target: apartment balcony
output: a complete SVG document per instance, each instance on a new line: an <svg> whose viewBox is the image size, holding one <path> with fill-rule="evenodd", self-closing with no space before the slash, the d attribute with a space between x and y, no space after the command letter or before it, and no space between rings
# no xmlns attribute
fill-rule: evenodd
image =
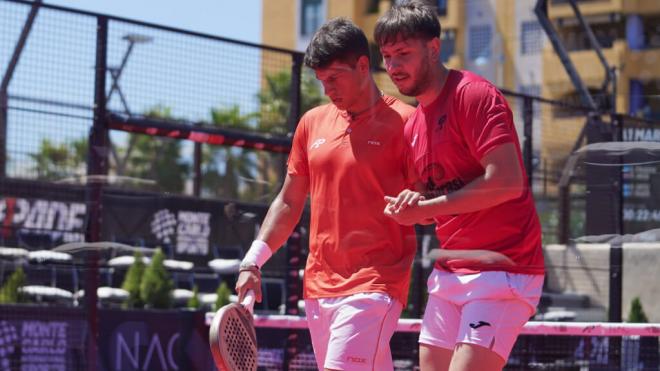
<svg viewBox="0 0 660 371"><path fill-rule="evenodd" d="M548 93L553 97L560 97L570 92L576 90L575 89L558 56L555 52L551 45L543 50L543 69L544 83L548 88ZM605 79L605 70L602 66L595 51L591 50L578 50L569 52L569 56L582 80L587 86L596 87L600 87ZM610 66L622 66L629 52L624 40L616 40L611 48L603 49L603 53Z"/></svg>
<svg viewBox="0 0 660 371"><path fill-rule="evenodd" d="M633 13L636 14L660 14L660 1L638 0L625 0L627 1L620 0L623 4L624 12L627 14Z"/></svg>
<svg viewBox="0 0 660 371"><path fill-rule="evenodd" d="M614 13L622 13L624 10L624 0L576 0L581 13L586 16ZM575 14L568 0L551 0L550 5L548 9L550 18L554 19L559 18L573 18Z"/></svg>
<svg viewBox="0 0 660 371"><path fill-rule="evenodd" d="M464 11L465 5L463 0L446 0L446 12L444 12L444 16L441 11L440 21L443 29L447 28L458 29L462 28L464 24Z"/></svg>
<svg viewBox="0 0 660 371"><path fill-rule="evenodd" d="M611 47L603 49L603 53L610 66L615 66L619 68L619 78L623 80L634 79L643 81L656 80L660 78L660 70L658 66L660 62L660 48L652 45L640 50L630 50L625 40L616 40ZM543 54L544 83L548 88L548 92L551 97L559 97L574 90L573 84L564 69L553 47L549 46L544 49ZM570 58L584 83L591 87L599 87L605 79L605 72L594 50L577 50L568 53Z"/></svg>
<svg viewBox="0 0 660 371"><path fill-rule="evenodd" d="M643 81L656 80L660 79L660 68L658 67L660 63L660 47L659 47L640 50L628 50L624 56L625 75L631 78Z"/></svg>
<svg viewBox="0 0 660 371"><path fill-rule="evenodd" d="M436 2L438 5L442 4L442 6L438 8L439 14L439 20L443 29L460 29L464 23L464 9L465 7L464 0L441 0ZM393 2L392 0L380 0L377 4L373 3L368 13L360 17L354 17L359 26L366 31L373 31L378 18L386 12L392 6ZM370 37L373 35L367 35Z"/></svg>
<svg viewBox="0 0 660 371"><path fill-rule="evenodd" d="M660 14L660 1L648 0L576 0L581 12L585 16L599 15L611 13L634 14ZM566 18L571 18L575 16L568 0L551 0L549 8L549 14L552 19L568 17Z"/></svg>

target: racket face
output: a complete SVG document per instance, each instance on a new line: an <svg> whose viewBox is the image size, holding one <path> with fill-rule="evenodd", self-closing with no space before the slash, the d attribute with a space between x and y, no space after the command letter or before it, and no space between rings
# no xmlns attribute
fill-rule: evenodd
<svg viewBox="0 0 660 371"><path fill-rule="evenodd" d="M252 316L243 306L233 303L220 308L216 313L211 324L209 337L211 350L216 365L219 370L234 371L257 371L257 350L256 335Z"/></svg>

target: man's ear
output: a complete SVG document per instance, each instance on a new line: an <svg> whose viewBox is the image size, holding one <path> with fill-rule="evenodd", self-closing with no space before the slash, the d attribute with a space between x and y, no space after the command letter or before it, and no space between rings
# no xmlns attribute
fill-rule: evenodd
<svg viewBox="0 0 660 371"><path fill-rule="evenodd" d="M440 55L441 41L438 37L434 37L426 42L426 45L429 50L430 51L432 56L437 60L441 59L440 58Z"/></svg>
<svg viewBox="0 0 660 371"><path fill-rule="evenodd" d="M369 58L366 56L360 56L357 61L356 63L356 67L362 72L370 73L370 65Z"/></svg>

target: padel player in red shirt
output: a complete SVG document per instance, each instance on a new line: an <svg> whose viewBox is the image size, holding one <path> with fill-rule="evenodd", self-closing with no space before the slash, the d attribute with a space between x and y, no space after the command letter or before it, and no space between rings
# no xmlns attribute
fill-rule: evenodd
<svg viewBox="0 0 660 371"><path fill-rule="evenodd" d="M429 296L420 336L420 365L422 370L500 370L504 366L517 337L526 321L534 314L541 294L544 272L540 225L526 177L511 111L502 94L488 81L468 71L448 70L440 61L440 25L435 10L420 2L412 1L392 8L377 21L374 37L380 48L388 74L402 94L415 97L420 104L406 125L405 137L411 148L412 160L421 181L417 189L390 196L384 213L403 225L434 222L441 249L428 283Z"/></svg>

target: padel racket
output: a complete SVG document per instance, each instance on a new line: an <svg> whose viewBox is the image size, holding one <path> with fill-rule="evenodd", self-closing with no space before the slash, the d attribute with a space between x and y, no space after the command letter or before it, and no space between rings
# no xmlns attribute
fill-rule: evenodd
<svg viewBox="0 0 660 371"><path fill-rule="evenodd" d="M222 371L257 371L257 348L256 335L252 315L255 298L255 293L251 290L246 293L245 298L241 304L233 303L224 306L217 311L213 318L210 328L209 338L211 351L217 368Z"/></svg>

